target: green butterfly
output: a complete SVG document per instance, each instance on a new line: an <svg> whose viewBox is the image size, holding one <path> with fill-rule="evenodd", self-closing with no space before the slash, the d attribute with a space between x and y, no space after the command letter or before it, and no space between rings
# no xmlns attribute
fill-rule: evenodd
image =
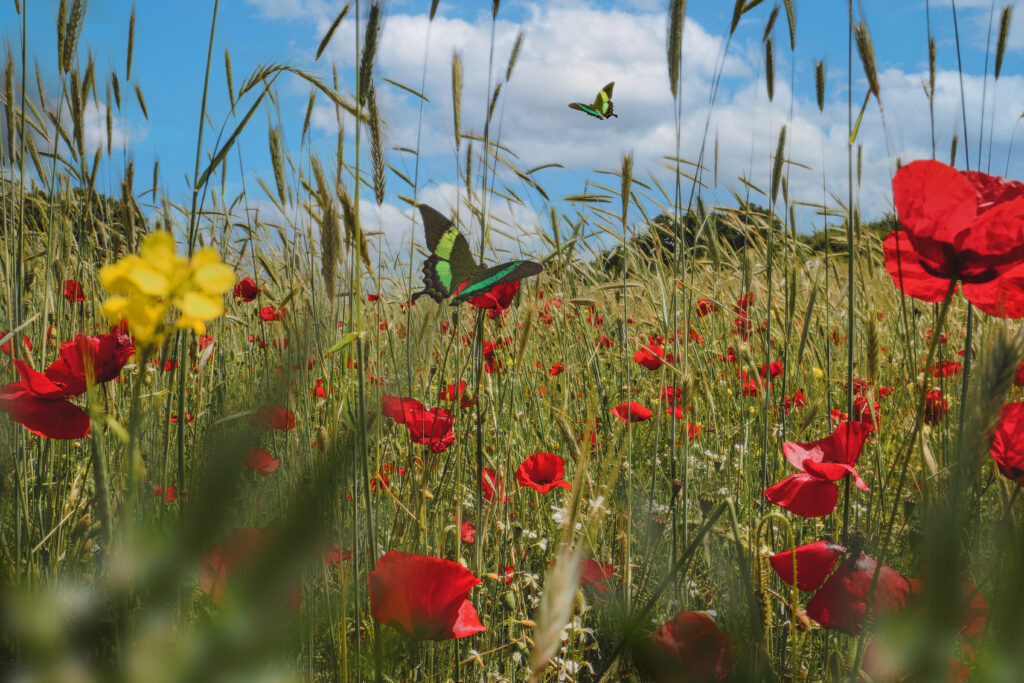
<svg viewBox="0 0 1024 683"><path fill-rule="evenodd" d="M465 283L461 290L450 300L455 306L468 299L482 294L497 286L538 274L544 269L540 264L525 260L516 260L488 268L476 262L471 253L469 243L450 220L430 206L419 204L428 248L432 253L422 266L425 288L412 294L412 301L425 294L439 303L450 296Z"/></svg>
<svg viewBox="0 0 1024 683"><path fill-rule="evenodd" d="M614 83L614 81L607 84L597 95L592 105L588 105L577 102L569 103L569 107L583 112L598 119L605 119L618 116L614 112L611 100Z"/></svg>

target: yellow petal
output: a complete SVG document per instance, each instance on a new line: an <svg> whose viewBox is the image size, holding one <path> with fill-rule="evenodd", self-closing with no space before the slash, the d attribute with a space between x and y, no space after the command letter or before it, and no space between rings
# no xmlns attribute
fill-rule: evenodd
<svg viewBox="0 0 1024 683"><path fill-rule="evenodd" d="M199 267L193 274L193 280L197 288L208 294L222 294L230 290L235 282L235 273L226 265L216 262Z"/></svg>
<svg viewBox="0 0 1024 683"><path fill-rule="evenodd" d="M129 300L124 296L115 296L107 299L102 302L101 308L104 315L112 324L116 324L121 321L124 316L124 312L127 308Z"/></svg>
<svg viewBox="0 0 1024 683"><path fill-rule="evenodd" d="M183 317L210 320L220 316L223 312L223 303L219 297L208 296L195 292L187 292L175 300L175 305L180 311Z"/></svg>
<svg viewBox="0 0 1024 683"><path fill-rule="evenodd" d="M156 231L149 234L145 239L140 250L140 256L145 260L154 263L165 263L176 259L175 242L173 237L169 232L163 231Z"/></svg>

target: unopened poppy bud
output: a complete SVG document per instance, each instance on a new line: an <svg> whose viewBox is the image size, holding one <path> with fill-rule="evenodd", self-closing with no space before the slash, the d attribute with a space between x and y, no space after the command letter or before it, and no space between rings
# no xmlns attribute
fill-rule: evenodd
<svg viewBox="0 0 1024 683"><path fill-rule="evenodd" d="M702 513L705 517L709 515L714 506L716 501L714 495L709 492L702 492L697 500Z"/></svg>
<svg viewBox="0 0 1024 683"><path fill-rule="evenodd" d="M682 482L679 480L674 480L672 484L672 499L675 499L679 497L679 494L682 488Z"/></svg>
<svg viewBox="0 0 1024 683"><path fill-rule="evenodd" d="M318 446L322 453L325 453L328 447L329 441L329 435L325 426L321 425L316 430Z"/></svg>
<svg viewBox="0 0 1024 683"><path fill-rule="evenodd" d="M916 507L916 501L911 495L907 495L903 501L903 505L904 519L909 519L912 517Z"/></svg>
<svg viewBox="0 0 1024 683"><path fill-rule="evenodd" d="M515 594L511 591L506 591L502 596L502 600L509 609L513 609L516 607L516 603Z"/></svg>

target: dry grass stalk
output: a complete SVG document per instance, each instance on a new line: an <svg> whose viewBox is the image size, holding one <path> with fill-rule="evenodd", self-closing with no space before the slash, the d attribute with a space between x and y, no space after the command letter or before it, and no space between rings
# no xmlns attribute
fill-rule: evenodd
<svg viewBox="0 0 1024 683"><path fill-rule="evenodd" d="M765 71L766 85L769 101L773 101L774 91L774 66L773 41L770 35L765 42Z"/></svg>
<svg viewBox="0 0 1024 683"><path fill-rule="evenodd" d="M133 58L134 45L135 23L136 14L135 9L135 4L133 3L132 9L130 14L126 63L126 80L131 81L131 74Z"/></svg>
<svg viewBox="0 0 1024 683"><path fill-rule="evenodd" d="M685 0L672 0L669 10L670 16L667 40L667 52L670 87L674 99L678 98L678 91L680 80L683 32L685 20Z"/></svg>
<svg viewBox="0 0 1024 683"><path fill-rule="evenodd" d="M79 39L84 21L85 9L85 4L84 0L73 0L67 22L63 46L64 46L62 66L64 72L70 72L73 59L76 52Z"/></svg>
<svg viewBox="0 0 1024 683"><path fill-rule="evenodd" d="M315 60L319 60L332 38L335 31L347 14L351 5L347 3L335 18L325 34L319 45L316 53Z"/></svg>
<svg viewBox="0 0 1024 683"><path fill-rule="evenodd" d="M873 45L869 29L863 18L860 23L854 28L857 48L871 93L875 96L876 101L880 101L880 88Z"/></svg>
<svg viewBox="0 0 1024 683"><path fill-rule="evenodd" d="M1003 8L1001 13L999 30L995 60L994 75L997 80L1000 76L1003 60L1006 48L1012 15L1013 5L1008 5Z"/></svg>
<svg viewBox="0 0 1024 683"><path fill-rule="evenodd" d="M556 561L546 574L541 602L535 619L534 644L530 657L530 683L539 681L551 658L561 645L561 631L571 619L576 592L581 572L581 560L579 552L573 550L569 543L564 543Z"/></svg>
<svg viewBox="0 0 1024 683"><path fill-rule="evenodd" d="M787 22L789 31L791 51L795 50L795 42L796 20L795 6L793 0L782 0L786 10Z"/></svg>
<svg viewBox="0 0 1024 683"><path fill-rule="evenodd" d="M509 58L506 71L506 82L510 81L513 71L518 59L524 38L524 32L519 32L518 34Z"/></svg>
<svg viewBox="0 0 1024 683"><path fill-rule="evenodd" d="M358 101L360 105L365 104L368 90L371 84L375 55L377 49L380 26L381 11L379 3L375 2L371 5L365 29L365 36L358 77Z"/></svg>
<svg viewBox="0 0 1024 683"><path fill-rule="evenodd" d="M140 86L137 83L135 87L135 92L139 106L146 120L148 121L148 113L142 90Z"/></svg>
<svg viewBox="0 0 1024 683"><path fill-rule="evenodd" d="M235 97L233 83L232 65L229 50L225 49L224 55L226 83L229 97L229 101L233 110L235 106Z"/></svg>
<svg viewBox="0 0 1024 683"><path fill-rule="evenodd" d="M826 73L824 61L820 60L815 63L815 80L817 104L820 112L822 112L824 107L825 101Z"/></svg>
<svg viewBox="0 0 1024 683"><path fill-rule="evenodd" d="M371 84L368 89L367 102L369 115L371 158L374 194L378 206L382 205L385 197L386 168L382 140L382 124L376 98L375 89Z"/></svg>
<svg viewBox="0 0 1024 683"><path fill-rule="evenodd" d="M453 53L452 64L452 89L454 128L455 141L457 151L460 147L461 135L461 100L463 81L463 71L461 59L457 53Z"/></svg>
<svg viewBox="0 0 1024 683"><path fill-rule="evenodd" d="M286 180L284 164L284 158L282 137L280 128L275 126L270 126L269 131L269 146L273 172L278 198L282 207L286 202Z"/></svg>
<svg viewBox="0 0 1024 683"><path fill-rule="evenodd" d="M773 166L771 185L771 199L774 204L776 200L782 175L782 170L784 159L786 132L786 127L784 124L780 130Z"/></svg>

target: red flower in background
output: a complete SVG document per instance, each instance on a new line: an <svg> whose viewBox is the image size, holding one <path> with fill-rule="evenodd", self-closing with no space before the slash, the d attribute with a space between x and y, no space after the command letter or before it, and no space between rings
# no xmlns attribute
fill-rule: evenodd
<svg viewBox="0 0 1024 683"><path fill-rule="evenodd" d="M475 540L476 528L474 524L470 521L464 521L461 523L460 532L460 537L463 543L474 544ZM457 516L453 516L452 521L457 523Z"/></svg>
<svg viewBox="0 0 1024 683"><path fill-rule="evenodd" d="M367 575L371 612L376 620L397 630L409 638L416 640L442 640L467 637L486 630L480 621L476 610L467 598L471 589L482 581L459 564L443 559L395 551L382 555L374 570Z"/></svg>
<svg viewBox="0 0 1024 683"><path fill-rule="evenodd" d="M58 358L43 372L49 380L63 389L68 396L84 394L87 389L87 369L93 383L98 384L117 378L126 363L134 353L135 349L130 338L126 335L117 333L94 336L77 335L73 340L63 343L58 352Z"/></svg>
<svg viewBox="0 0 1024 683"><path fill-rule="evenodd" d="M595 346L599 348L611 348L614 343L612 339L606 336L602 335L595 340Z"/></svg>
<svg viewBox="0 0 1024 683"><path fill-rule="evenodd" d="M819 541L798 547L793 551L787 551L773 555L769 559L772 568L785 583L793 585L793 559L795 551L797 571L797 587L804 592L818 591L807 605L806 614L825 628L830 628L852 635L857 635L862 627L877 562L857 548L850 549L833 543ZM891 567L883 565L880 571L872 608L872 618L904 610L913 587L908 579ZM846 554L840 567L829 575L835 565Z"/></svg>
<svg viewBox="0 0 1024 683"><path fill-rule="evenodd" d="M610 413L621 420L632 423L647 421L654 415L650 410L641 404L633 402L627 402L610 409Z"/></svg>
<svg viewBox="0 0 1024 683"><path fill-rule="evenodd" d="M965 297L985 312L995 316L1015 318L1024 316L1024 268L1020 267L1024 261L1024 184L974 172L962 173L944 163L933 161L915 161L901 168L893 179L894 202L903 231L894 231L887 236L883 245L886 257L886 268L896 286L909 296L929 302L941 302L952 284L961 281Z"/></svg>
<svg viewBox="0 0 1024 683"><path fill-rule="evenodd" d="M174 502L179 500L177 488L175 485L170 485L166 487L156 485L158 486L154 486L153 493L154 497L158 498L162 498L164 503Z"/></svg>
<svg viewBox="0 0 1024 683"><path fill-rule="evenodd" d="M261 449L250 449L245 454L241 463L243 468L254 470L262 477L268 476L277 470L280 464L280 460L272 457L270 453Z"/></svg>
<svg viewBox="0 0 1024 683"><path fill-rule="evenodd" d="M933 389L926 393L925 401L924 422L929 425L937 425L945 417L948 412L948 403L939 389Z"/></svg>
<svg viewBox="0 0 1024 683"><path fill-rule="evenodd" d="M444 388L440 390L439 399L448 402L454 402L456 397L460 397L460 405L462 409L466 409L472 406L474 401L465 396L466 385L466 381L460 381L458 385L449 384Z"/></svg>
<svg viewBox="0 0 1024 683"><path fill-rule="evenodd" d="M22 360L14 359L15 368L21 377L21 381L8 384L0 388L0 410L8 413L14 421L19 423L31 432L40 436L57 439L73 439L85 436L90 430L89 417L83 410L66 400L68 393L44 375L32 369Z"/></svg>
<svg viewBox="0 0 1024 683"><path fill-rule="evenodd" d="M0 351L9 357L12 356L11 339L8 339L1 344L0 345ZM26 351L31 351L33 347L28 336L26 335L22 335L23 339L23 346ZM8 334L8 330L0 331L0 339L5 338Z"/></svg>
<svg viewBox="0 0 1024 683"><path fill-rule="evenodd" d="M764 495L773 503L803 517L819 517L831 513L838 501L838 487L833 483L851 474L858 488L869 490L854 466L872 429L869 425L858 422L844 422L829 436L815 442L805 443L783 442L783 451L786 459L802 473L791 476L764 491Z"/></svg>
<svg viewBox="0 0 1024 683"><path fill-rule="evenodd" d="M612 590L603 582L613 576L614 572L614 565L610 563L599 562L591 558L583 558L581 561L581 568L580 581L582 586L592 585L596 591L605 594L609 594Z"/></svg>
<svg viewBox="0 0 1024 683"><path fill-rule="evenodd" d="M571 484L563 480L564 472L564 462L561 457L553 453L539 452L531 455L518 467L515 474L519 485L532 488L541 493L546 493L557 487L571 490Z"/></svg>
<svg viewBox="0 0 1024 683"><path fill-rule="evenodd" d="M246 302L252 302L259 296L262 291L250 277L245 277L235 285L233 292L233 297L241 299Z"/></svg>
<svg viewBox="0 0 1024 683"><path fill-rule="evenodd" d="M1014 386L1024 386L1024 359L1018 365L1016 371L1014 382Z"/></svg>
<svg viewBox="0 0 1024 683"><path fill-rule="evenodd" d="M1001 411L1001 416L993 437L989 452L996 462L1001 473L1009 479L1015 482L1020 486L1024 486L1024 402L1005 404Z"/></svg>
<svg viewBox="0 0 1024 683"><path fill-rule="evenodd" d="M719 310L718 306L713 302L701 296L697 301L695 305L695 311L698 318L704 317Z"/></svg>
<svg viewBox="0 0 1024 683"><path fill-rule="evenodd" d="M262 321L267 322L279 321L284 315L284 311L270 306L265 306L260 309L259 314Z"/></svg>
<svg viewBox="0 0 1024 683"><path fill-rule="evenodd" d="M405 411L405 423L413 443L430 446L433 452L444 452L455 440L455 435L452 431L454 416L447 411L437 408L428 410L420 408L412 408Z"/></svg>
<svg viewBox="0 0 1024 683"><path fill-rule="evenodd" d="M273 542L281 532L274 528L246 528L220 539L198 562L199 583L201 590L208 595L217 606L222 606L229 594L232 576L251 568L265 557ZM298 610L301 597L301 585L295 582L287 592L287 603L293 612Z"/></svg>
<svg viewBox="0 0 1024 683"><path fill-rule="evenodd" d="M683 681L690 683L708 683L727 680L733 669L733 657L730 639L713 621L706 613L683 611L660 626L658 630L643 643L639 652L641 661L656 683Z"/></svg>
<svg viewBox="0 0 1024 683"><path fill-rule="evenodd" d="M414 409L425 410L423 404L416 400L411 398L401 398L387 394L383 394L381 398L382 410L383 414L393 420L398 424L405 424L407 411Z"/></svg>
<svg viewBox="0 0 1024 683"><path fill-rule="evenodd" d="M269 428L282 431L289 431L295 428L296 424L295 417L291 412L286 409L274 406L266 405L262 405L257 411L253 418L257 422Z"/></svg>
<svg viewBox="0 0 1024 683"><path fill-rule="evenodd" d="M664 361L664 348L660 345L651 343L637 350L633 355L633 360L649 370L655 370L661 367Z"/></svg>
<svg viewBox="0 0 1024 683"><path fill-rule="evenodd" d="M481 484L484 500L490 503L493 499L496 492L502 505L506 503L508 499L504 492L503 482L497 475L494 469L482 468Z"/></svg>
<svg viewBox="0 0 1024 683"><path fill-rule="evenodd" d="M67 301L72 303L85 301L85 297L83 288L80 282L72 279L64 280L63 296Z"/></svg>

